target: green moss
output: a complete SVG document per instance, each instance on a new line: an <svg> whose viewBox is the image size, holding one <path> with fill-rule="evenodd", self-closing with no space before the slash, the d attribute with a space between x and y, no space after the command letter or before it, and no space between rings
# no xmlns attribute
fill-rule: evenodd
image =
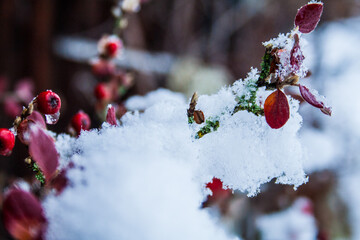
<svg viewBox="0 0 360 240"><path fill-rule="evenodd" d="M195 116L190 116L192 117L188 117L188 123L191 124L195 122L194 117Z"/></svg>
<svg viewBox="0 0 360 240"><path fill-rule="evenodd" d="M35 178L41 182L43 184L45 184L45 178L42 172L39 167L36 163L33 163L32 168L33 172L35 172Z"/></svg>
<svg viewBox="0 0 360 240"><path fill-rule="evenodd" d="M262 61L260 65L261 67L261 71L260 76L258 80L258 86L260 83L263 84L266 82L266 78L270 75L271 61L272 63L273 58L271 55L271 48L267 48L264 55L262 59Z"/></svg>
<svg viewBox="0 0 360 240"><path fill-rule="evenodd" d="M200 138L209 133L213 131L215 131L219 128L220 124L218 120L206 120L205 126L202 127L197 133L197 134L196 138Z"/></svg>
<svg viewBox="0 0 360 240"><path fill-rule="evenodd" d="M266 90L272 90L276 89L276 84L274 83L269 83L268 80L269 75L270 77L271 64L275 64L272 62L275 61L275 60L271 53L273 49L271 48L273 47L267 47L265 51L265 53L262 59L262 61L260 65L261 69L260 76L256 83L256 86L259 87L266 86Z"/></svg>

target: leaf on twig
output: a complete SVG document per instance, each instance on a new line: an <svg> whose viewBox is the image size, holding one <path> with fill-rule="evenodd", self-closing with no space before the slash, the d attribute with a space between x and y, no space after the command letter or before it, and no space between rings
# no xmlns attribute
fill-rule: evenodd
<svg viewBox="0 0 360 240"><path fill-rule="evenodd" d="M316 27L319 21L323 11L323 3L319 2L320 3L310 3L300 8L297 13L295 19L295 26L299 26L299 31L303 33L309 33L313 31Z"/></svg>
<svg viewBox="0 0 360 240"><path fill-rule="evenodd" d="M264 111L265 117L267 122L270 127L276 129L280 128L285 125L285 124L288 120L290 116L289 104L285 94L280 90L276 90L271 94L268 97L265 101L264 106Z"/></svg>
<svg viewBox="0 0 360 240"><path fill-rule="evenodd" d="M36 111L32 111L34 112L30 115L19 124L17 128L17 136L20 141L24 144L27 145L30 143L30 133L29 133L31 125L36 125L41 128L46 129L46 125L43 115Z"/></svg>
<svg viewBox="0 0 360 240"><path fill-rule="evenodd" d="M37 112L38 111L33 111L32 114L27 117L28 120L33 122L33 123L37 124L41 127L45 129L46 129L46 124L44 119L41 113Z"/></svg>
<svg viewBox="0 0 360 240"><path fill-rule="evenodd" d="M318 99L320 97L318 97L314 94L306 87L302 85L299 85L299 87L300 93L303 99L311 105L315 107L320 109L324 114L331 116L332 111L331 108L331 107L326 106L322 101Z"/></svg>
<svg viewBox="0 0 360 240"><path fill-rule="evenodd" d="M44 175L46 180L50 180L54 175L58 166L59 162L58 158L59 158L57 151L55 147L54 140L41 128L34 126L30 130L30 135L29 152L32 158L37 164Z"/></svg>

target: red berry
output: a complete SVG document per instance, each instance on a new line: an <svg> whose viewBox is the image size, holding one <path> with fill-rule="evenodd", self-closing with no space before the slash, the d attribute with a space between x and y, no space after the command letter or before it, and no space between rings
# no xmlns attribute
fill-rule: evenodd
<svg viewBox="0 0 360 240"><path fill-rule="evenodd" d="M91 125L91 121L89 116L85 113L83 111L79 111L78 113L74 115L71 121L71 124L74 129L78 135L80 134L81 130L89 130Z"/></svg>
<svg viewBox="0 0 360 240"><path fill-rule="evenodd" d="M107 59L108 58L112 58L116 57L122 48L122 41L115 35L105 35L99 40L98 45L98 50L100 54L100 57L103 58Z"/></svg>
<svg viewBox="0 0 360 240"><path fill-rule="evenodd" d="M40 93L37 97L37 101L36 99L37 105L37 107L40 112L44 114L53 114L58 113L61 107L61 100L59 96L55 93L50 90L47 90L47 91Z"/></svg>
<svg viewBox="0 0 360 240"><path fill-rule="evenodd" d="M2 128L0 128L0 155L6 156L10 155L14 146L15 142L15 137L13 133L8 129Z"/></svg>
<svg viewBox="0 0 360 240"><path fill-rule="evenodd" d="M119 42L108 42L105 48L106 48L106 52L108 56L113 57L115 57L117 54L118 50L120 46Z"/></svg>
<svg viewBox="0 0 360 240"><path fill-rule="evenodd" d="M100 100L109 100L110 98L110 92L106 84L104 83L98 83L95 88L94 90L94 94L97 99Z"/></svg>

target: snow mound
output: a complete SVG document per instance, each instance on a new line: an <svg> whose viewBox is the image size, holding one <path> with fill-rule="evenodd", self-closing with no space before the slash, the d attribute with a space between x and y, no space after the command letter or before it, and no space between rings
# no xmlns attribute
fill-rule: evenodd
<svg viewBox="0 0 360 240"><path fill-rule="evenodd" d="M56 145L63 162L73 162L75 167L68 170L67 175L71 183L60 196L51 195L45 200L44 205L49 222L48 239L125 239L129 240L196 239L212 240L231 239L211 218L206 210L201 210L200 206L206 195L205 185L214 177L221 178L226 186L245 192L251 196L258 193L260 185L276 177L278 183L291 184L296 187L307 181L302 168L302 148L297 136L302 120L297 112L298 102L290 100L291 116L287 124L280 130L271 129L266 123L264 117L259 117L244 111L231 115L225 112L219 119L220 125L217 131L210 133L199 139L194 138L197 130L196 126L188 124L186 112L188 105L178 94L165 90L160 90L145 96L130 100L132 106L147 107L144 113L127 113L122 119L123 126L111 127L105 124L102 129L83 132L77 140L59 135ZM224 109L223 100L229 107L234 101L231 88L225 88L216 95L199 97L198 108L204 111L205 117L221 113L220 109Z"/></svg>

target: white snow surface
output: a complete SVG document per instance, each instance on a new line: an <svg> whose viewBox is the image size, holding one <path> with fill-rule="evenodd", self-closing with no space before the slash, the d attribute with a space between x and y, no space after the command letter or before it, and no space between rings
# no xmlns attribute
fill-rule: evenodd
<svg viewBox="0 0 360 240"><path fill-rule="evenodd" d="M227 235L222 228L216 225L216 220L211 218L206 210L201 210L200 206L206 195L205 186L213 177L218 177L230 188L246 192L251 196L258 193L260 185L276 177L278 183L291 184L296 187L307 181L302 165L303 153L297 134L303 120L297 112L298 102L290 99L291 116L288 122L283 128L276 130L270 128L263 117L258 117L245 111L239 112L231 116L226 109L231 109L235 103L234 89L228 87L211 96L200 96L197 108L202 110L206 118L219 116L220 126L216 132L209 133L199 140L194 137L201 126L194 124L189 126L186 111L189 103L181 100L179 94L164 90L159 90L143 97L129 100L128 105L146 107L145 113L127 113L122 119L123 126L111 127L104 123L102 129L83 132L77 140L62 135L58 137L56 145L63 162L73 162L76 167L68 170L67 176L72 184L60 196L50 195L44 202L45 211L49 220L48 239L104 239L151 240L186 239L209 240L234 239Z"/></svg>

